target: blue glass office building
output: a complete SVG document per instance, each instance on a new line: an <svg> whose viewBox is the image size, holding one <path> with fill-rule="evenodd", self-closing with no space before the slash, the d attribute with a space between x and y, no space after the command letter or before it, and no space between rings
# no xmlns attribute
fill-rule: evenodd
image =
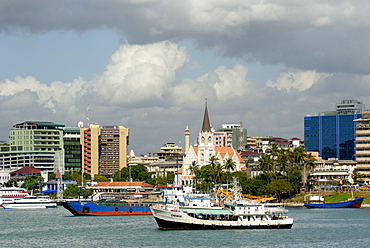
<svg viewBox="0 0 370 248"><path fill-rule="evenodd" d="M322 112L317 115L304 117L304 132L305 150L308 151L319 152L319 155L324 159L335 158L341 160L355 160L355 124L354 120L360 118L361 118L361 113L364 106L362 103L355 100L344 100L341 104L337 104L337 110L335 111Z"/></svg>

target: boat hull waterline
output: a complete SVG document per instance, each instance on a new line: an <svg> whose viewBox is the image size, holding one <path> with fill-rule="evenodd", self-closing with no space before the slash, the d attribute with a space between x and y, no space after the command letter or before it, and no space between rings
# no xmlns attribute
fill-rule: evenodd
<svg viewBox="0 0 370 248"><path fill-rule="evenodd" d="M358 197L353 200L343 202L327 203L304 203L304 206L308 208L360 208L364 199L364 197Z"/></svg>
<svg viewBox="0 0 370 248"><path fill-rule="evenodd" d="M62 206L72 213L73 215L78 216L109 216L132 215L151 215L150 206L145 204L140 204L140 206L133 204L122 204L102 205L92 202L62 202Z"/></svg>
<svg viewBox="0 0 370 248"><path fill-rule="evenodd" d="M53 203L51 204L44 205L36 204L32 204L16 205L4 204L3 207L5 209L38 209L53 208L57 208L57 205Z"/></svg>
<svg viewBox="0 0 370 248"><path fill-rule="evenodd" d="M154 217L159 227L159 229L166 230L211 230L234 229L291 229L293 224L294 223L284 224L275 224L267 225L269 224L255 225L243 225L235 223L215 224L217 223L211 224L202 224L186 223L180 222L168 221Z"/></svg>

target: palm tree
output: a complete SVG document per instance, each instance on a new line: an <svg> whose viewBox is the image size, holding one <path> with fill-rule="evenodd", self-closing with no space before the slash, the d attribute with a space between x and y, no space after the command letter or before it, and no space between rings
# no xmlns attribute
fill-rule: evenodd
<svg viewBox="0 0 370 248"><path fill-rule="evenodd" d="M278 144L277 143L273 143L271 149L271 155L275 158L278 156L279 152L280 149Z"/></svg>
<svg viewBox="0 0 370 248"><path fill-rule="evenodd" d="M222 171L224 168L224 166L220 164L222 163L217 162L215 168L214 172L215 182L216 184L220 182L221 182L224 177L224 172Z"/></svg>
<svg viewBox="0 0 370 248"><path fill-rule="evenodd" d="M224 168L230 172L230 171L234 171L234 170L236 167L235 161L233 159L229 158L227 159L226 160L224 164Z"/></svg>
<svg viewBox="0 0 370 248"><path fill-rule="evenodd" d="M289 150L285 149L280 149L277 154L276 161L277 165L279 168L279 173L281 173L286 172L288 167L289 167Z"/></svg>
<svg viewBox="0 0 370 248"><path fill-rule="evenodd" d="M261 168L264 172L268 172L270 174L271 180L272 182L272 177L271 173L275 170L275 166L274 161L271 156L272 155L266 154L268 153L263 153L259 159L259 163Z"/></svg>
<svg viewBox="0 0 370 248"><path fill-rule="evenodd" d="M303 169L303 173L304 179L303 177L304 182L304 186L306 186L307 180L307 169L309 170L309 174L311 174L312 170L316 165L315 162L317 160L313 157L311 153L306 153L305 155Z"/></svg>
<svg viewBox="0 0 370 248"><path fill-rule="evenodd" d="M197 176L199 175L199 164L196 163L198 162L194 160L189 168L191 176L192 175L194 175L195 180L197 180ZM198 182L195 182L195 186L196 188L196 183Z"/></svg>
<svg viewBox="0 0 370 248"><path fill-rule="evenodd" d="M315 160L311 154L308 155L304 150L304 148L300 146L293 149L292 156L292 160L294 164L295 165L301 168L303 186L306 187L307 181L307 176L306 167L309 166L310 166L310 168L314 167L315 164L314 163Z"/></svg>
<svg viewBox="0 0 370 248"><path fill-rule="evenodd" d="M213 170L214 170L218 161L219 160L216 156L212 155L209 160L210 169Z"/></svg>
<svg viewBox="0 0 370 248"><path fill-rule="evenodd" d="M214 181L216 181L216 174L220 173L218 171L221 167L218 165L221 164L217 161L219 160L216 156L212 155L209 160L210 169L213 176Z"/></svg>
<svg viewBox="0 0 370 248"><path fill-rule="evenodd" d="M294 164L299 166L300 164L301 166L304 160L305 156L304 148L300 146L301 147L298 147L294 148L292 154L293 162Z"/></svg>

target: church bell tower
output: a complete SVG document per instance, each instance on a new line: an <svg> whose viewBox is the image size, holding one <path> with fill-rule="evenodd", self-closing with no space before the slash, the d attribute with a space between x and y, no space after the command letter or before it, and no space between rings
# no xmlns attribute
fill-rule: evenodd
<svg viewBox="0 0 370 248"><path fill-rule="evenodd" d="M198 160L201 166L202 165L206 164L209 162L209 158L213 155L215 155L214 142L214 136L212 131L208 113L207 103L206 99L202 128L199 134L198 139Z"/></svg>

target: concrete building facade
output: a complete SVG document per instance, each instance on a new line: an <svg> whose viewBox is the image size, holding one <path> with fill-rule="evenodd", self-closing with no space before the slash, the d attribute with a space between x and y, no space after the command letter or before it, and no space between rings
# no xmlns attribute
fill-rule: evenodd
<svg viewBox="0 0 370 248"><path fill-rule="evenodd" d="M53 122L43 122L25 121L25 122L13 125L13 129L10 130L10 142L9 146L3 146L0 153L0 168L4 170L8 170L12 171L17 170L23 167L30 166L41 170L45 173L55 173L55 163L59 164L64 163L64 152L63 129L64 125L52 123Z"/></svg>
<svg viewBox="0 0 370 248"><path fill-rule="evenodd" d="M92 125L87 128L81 128L80 139L83 151L82 162L83 172L93 175L99 174L107 177L108 178L112 178L117 171L127 166L127 147L129 144L129 129L122 126L108 126Z"/></svg>
<svg viewBox="0 0 370 248"><path fill-rule="evenodd" d="M353 184L354 180L353 176L356 166L356 162L352 160L316 160L315 163L315 167L310 174L309 179L314 180L316 184L321 185L325 185L332 184L335 180L338 184L341 180L342 182L347 181Z"/></svg>
<svg viewBox="0 0 370 248"><path fill-rule="evenodd" d="M355 120L356 125L355 130L356 128L355 135L356 135L355 142L355 148L356 150L355 155L355 159L357 163L356 172L364 176L361 178L368 183L370 182L370 112L363 112L361 118Z"/></svg>
<svg viewBox="0 0 370 248"><path fill-rule="evenodd" d="M236 148L236 149L241 151L245 150L247 142L247 129L246 129L242 127L242 123L238 124L222 124L221 128L218 128L216 132L214 132L215 138L215 144L216 146L225 147L231 147Z"/></svg>
<svg viewBox="0 0 370 248"><path fill-rule="evenodd" d="M29 152L38 151L54 151L63 150L63 133L62 129L66 125L57 124L50 122L37 122L28 121L13 125L13 128L10 132L10 151L14 152L15 151Z"/></svg>

